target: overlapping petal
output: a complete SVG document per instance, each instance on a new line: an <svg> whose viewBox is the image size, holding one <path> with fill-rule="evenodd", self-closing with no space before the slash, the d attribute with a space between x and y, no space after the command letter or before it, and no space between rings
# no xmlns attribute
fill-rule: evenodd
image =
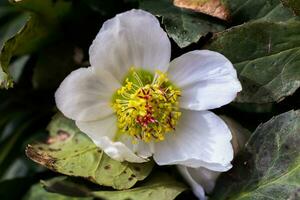
<svg viewBox="0 0 300 200"><path fill-rule="evenodd" d="M191 187L194 193L199 199L200 200L206 200L205 192L210 194L213 190L215 186L217 178L218 178L221 173L220 172L212 171L202 167L196 168L191 168L184 166L180 165L176 167L178 168L178 169L181 174Z"/></svg>
<svg viewBox="0 0 300 200"><path fill-rule="evenodd" d="M85 133L96 143L99 139L100 138L105 136L112 140L116 137L117 130L117 126L116 125L117 121L116 116L112 114L112 115L109 116L105 118L98 120L85 122L81 121L76 121L76 124L79 129L83 132Z"/></svg>
<svg viewBox="0 0 300 200"><path fill-rule="evenodd" d="M223 120L211 112L207 111L198 111L182 110L182 116L178 124L174 133L169 133L164 141L155 144L154 155L154 160L160 165L168 165L179 164L194 168L203 167L216 171L226 171L232 167L230 163L233 158L233 151L231 143L231 132Z"/></svg>
<svg viewBox="0 0 300 200"><path fill-rule="evenodd" d="M65 78L56 92L55 95L56 104L59 110L66 116L74 120L84 121L88 121L100 119L111 115L113 111L110 105L112 96L116 89L120 87L120 85L116 79L109 73L105 71L98 73L92 67L87 68L81 68L74 71Z"/></svg>
<svg viewBox="0 0 300 200"><path fill-rule="evenodd" d="M166 34L161 27L157 19L149 13L141 10L133 10L116 15L117 16L105 22L92 44L89 51L91 65L101 70L104 69L108 70L118 78L118 80L122 81L127 73L129 68L133 66L136 67L140 67L148 71L154 71L156 68L163 72L167 70L170 60L171 50L170 42Z"/></svg>
<svg viewBox="0 0 300 200"><path fill-rule="evenodd" d="M187 182L191 187L192 190L196 197L198 197L199 200L205 200L208 198L206 198L204 189L201 184L197 183L191 175L188 170L188 167L180 165L177 166L177 167L180 173Z"/></svg>
<svg viewBox="0 0 300 200"><path fill-rule="evenodd" d="M123 135L119 136L118 140L123 143L133 152L140 157L147 159L153 155L153 142L147 143L143 142L145 141L138 140L134 142L132 141L132 137L126 134L121 134Z"/></svg>
<svg viewBox="0 0 300 200"><path fill-rule="evenodd" d="M230 61L222 55L216 52L205 50L199 51L191 51L173 60L170 65L168 72L170 80L178 86L182 91L182 97L180 101L180 105L182 108L194 110L207 110L217 108L227 104L234 100L238 92L242 89L239 81L237 78L237 74Z"/></svg>
<svg viewBox="0 0 300 200"><path fill-rule="evenodd" d="M80 130L87 134L91 138L95 144L101 148L107 155L116 160L121 161L138 162L136 163L145 162L149 159L137 156L134 152L123 143L119 141L113 141L116 137L117 132L116 119L116 115L112 115L107 118L95 121L84 122L76 121L76 124Z"/></svg>

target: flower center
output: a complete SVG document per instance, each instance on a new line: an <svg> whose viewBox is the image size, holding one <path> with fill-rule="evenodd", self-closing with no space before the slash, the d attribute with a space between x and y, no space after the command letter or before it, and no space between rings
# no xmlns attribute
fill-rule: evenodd
<svg viewBox="0 0 300 200"><path fill-rule="evenodd" d="M172 85L167 78L166 74L158 71L154 76L150 73L143 70L136 70L135 68L131 68L129 74L126 78L122 87L118 89L114 97L113 107L117 114L119 132L122 133L128 134L133 137L133 141L142 140L145 142L156 141L161 141L165 139L165 134L175 129L175 127L181 114L179 111L179 104L178 100L180 96L180 90Z"/></svg>

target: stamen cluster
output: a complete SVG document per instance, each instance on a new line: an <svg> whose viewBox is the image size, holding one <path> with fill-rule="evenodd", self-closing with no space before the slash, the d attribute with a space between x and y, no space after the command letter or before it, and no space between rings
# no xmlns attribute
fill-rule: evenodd
<svg viewBox="0 0 300 200"><path fill-rule="evenodd" d="M123 86L118 90L114 100L113 107L116 112L118 120L118 127L120 132L131 135L134 139L133 141L142 140L145 142L149 142L153 140L158 141L162 141L165 137L165 133L170 132L175 129L178 120L181 114L179 111L179 104L178 100L180 96L180 90L171 85L164 73L158 71L153 77L148 73L136 71L135 69L131 69L131 71Z"/></svg>

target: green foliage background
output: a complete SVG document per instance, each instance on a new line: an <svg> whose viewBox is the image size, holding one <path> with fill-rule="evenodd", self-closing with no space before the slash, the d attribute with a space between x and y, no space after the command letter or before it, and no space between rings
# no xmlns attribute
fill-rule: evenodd
<svg viewBox="0 0 300 200"><path fill-rule="evenodd" d="M142 165L116 162L108 157L77 129L73 122L58 114L54 101L54 92L64 78L74 69L89 66L88 57L88 48L104 21L121 12L134 8L144 9L157 16L172 41L172 57L174 58L188 51L198 49L208 49L220 52L233 62L243 86L243 90L234 103L213 111L218 114L229 117L253 133L244 149L235 159L234 168L220 177L213 193L209 196L211 200L226 199L236 200L245 199L271 199L278 200L300 198L300 116L299 112L300 104L300 0L221 0L222 4L228 9L231 17L230 21L223 21L201 13L175 7L170 0L10 0L0 0L0 85L2 89L0 95L0 200L23 199L27 200L44 199L106 199L111 200L134 199L140 200L157 199L196 199L173 167L156 167L152 161Z"/></svg>

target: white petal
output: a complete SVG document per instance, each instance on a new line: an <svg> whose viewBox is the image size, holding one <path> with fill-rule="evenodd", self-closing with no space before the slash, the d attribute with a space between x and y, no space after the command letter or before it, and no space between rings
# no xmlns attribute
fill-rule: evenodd
<svg viewBox="0 0 300 200"><path fill-rule="evenodd" d="M95 66L99 69L106 69L112 72L119 80L123 80L125 75L128 73L128 69L133 66L137 67L141 67L149 71L153 71L154 69L158 69L164 72L167 70L170 60L171 49L170 42L166 34L161 27L157 19L150 13L140 10L132 10L117 15L113 18L105 22L92 44L89 51L90 57L90 62L92 66Z"/></svg>
<svg viewBox="0 0 300 200"><path fill-rule="evenodd" d="M76 124L79 129L90 137L96 143L98 139L105 136L112 140L115 138L117 131L117 121L116 116L112 114L112 115L109 116L105 118L99 120L93 121L84 122L80 121L76 121Z"/></svg>
<svg viewBox="0 0 300 200"><path fill-rule="evenodd" d="M196 110L205 110L217 108L227 104L234 100L238 92L240 92L242 88L237 76L236 71L230 61L222 55L216 52L205 50L200 51L193 51L185 54L173 60L170 65L168 72L170 80L176 85L182 89L182 96L180 99L180 105L182 108Z"/></svg>
<svg viewBox="0 0 300 200"><path fill-rule="evenodd" d="M178 168L180 171L180 172L184 171L189 174L192 179L199 185L201 185L204 189L206 193L211 193L213 190L215 186L217 178L218 178L221 173L222 172L218 172L207 169L202 167L196 168L192 168L180 165L179 164Z"/></svg>
<svg viewBox="0 0 300 200"><path fill-rule="evenodd" d="M87 134L91 138L95 144L101 148L105 153L113 159L123 162L123 161L136 162L140 163L141 162L145 162L149 160L138 156L122 142L115 142L113 141L116 136L117 131L116 116L112 115L102 120L85 122L76 121L76 124L80 130Z"/></svg>
<svg viewBox="0 0 300 200"><path fill-rule="evenodd" d="M180 166L177 166L179 171L184 178L191 187L196 197L198 197L199 200L206 200L205 193L203 188L202 185L197 183L190 174L187 168L187 167L179 165Z"/></svg>
<svg viewBox="0 0 300 200"><path fill-rule="evenodd" d="M92 66L88 68L81 68L74 71L66 77L57 90L55 94L55 98L56 104L59 110L66 116L74 120L87 121L100 119L112 114L113 111L110 105L112 96L117 89L121 86L116 80L110 73L103 71L100 73L96 72Z"/></svg>
<svg viewBox="0 0 300 200"><path fill-rule="evenodd" d="M146 143L142 141L139 140L134 143L132 141L132 137L128 135L124 134L121 136L119 136L118 140L125 144L126 146L138 156L146 159L152 156L153 154L150 147L151 147L151 143Z"/></svg>
<svg viewBox="0 0 300 200"><path fill-rule="evenodd" d="M160 165L164 165L179 164L194 168L203 167L216 171L226 171L230 169L231 165L230 163L233 158L233 149L230 141L232 137L229 129L222 119L221 119L213 113L208 111L191 111L182 109L182 115L174 133L168 133L164 141L155 144L154 155L154 160Z"/></svg>

